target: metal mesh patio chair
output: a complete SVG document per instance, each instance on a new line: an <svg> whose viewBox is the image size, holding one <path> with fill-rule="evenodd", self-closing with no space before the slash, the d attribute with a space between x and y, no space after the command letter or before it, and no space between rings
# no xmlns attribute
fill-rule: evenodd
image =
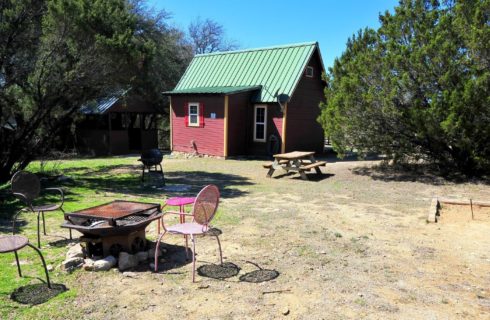
<svg viewBox="0 0 490 320"><path fill-rule="evenodd" d="M11 183L11 189L14 196L23 201L26 207L22 209L14 216L12 224L13 228L13 234L15 234L15 225L17 217L22 211L37 212L37 234L38 246L40 249L40 217L42 217L43 223L43 232L46 236L45 219L44 212L60 210L64 213L64 211L62 207L64 203L64 194L61 188L46 188L42 191L53 191L60 194L60 203L34 205L33 203L40 195L41 191L41 187L39 179L35 174L24 171L19 171L12 176ZM71 229L70 231L70 239L72 239Z"/></svg>
<svg viewBox="0 0 490 320"><path fill-rule="evenodd" d="M162 216L163 233L160 234L157 241L155 253L155 272L158 272L158 255L160 242L166 233L190 236L192 244L192 259L193 269L192 280L195 281L195 249L196 235L206 235L213 236L217 239L220 256L220 263L223 264L222 251L219 236L220 232L216 232L211 228L210 223L213 218L214 217L218 207L220 194L218 188L214 185L208 185L201 190L197 196L190 214L169 211L165 212L163 216L167 214L186 215L192 217L192 222L181 223L166 227ZM187 242L186 244L186 254L187 252Z"/></svg>

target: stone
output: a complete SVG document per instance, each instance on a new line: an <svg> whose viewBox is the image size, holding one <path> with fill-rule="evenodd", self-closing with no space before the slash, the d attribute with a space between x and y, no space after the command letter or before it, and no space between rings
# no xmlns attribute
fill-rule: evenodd
<svg viewBox="0 0 490 320"><path fill-rule="evenodd" d="M93 265L93 270L96 271L106 271L110 269L116 265L117 263L117 259L113 256L110 255L102 259L95 261Z"/></svg>
<svg viewBox="0 0 490 320"><path fill-rule="evenodd" d="M438 222L437 221L437 215L439 207L439 203L438 198L433 198L430 205L428 212L427 222L432 223Z"/></svg>
<svg viewBox="0 0 490 320"><path fill-rule="evenodd" d="M131 268L136 267L139 263L138 257L136 255L132 255L125 252L121 252L119 255L118 264L118 268L120 271L124 271Z"/></svg>
<svg viewBox="0 0 490 320"><path fill-rule="evenodd" d="M54 269L53 265L47 265L46 269L50 272L52 272Z"/></svg>
<svg viewBox="0 0 490 320"><path fill-rule="evenodd" d="M287 315L291 312L290 311L288 307L284 307L281 311L281 312L283 315Z"/></svg>
<svg viewBox="0 0 490 320"><path fill-rule="evenodd" d="M135 254L137 257L139 262L143 262L147 260L148 260L149 256L148 252L146 251L141 251L143 252L139 252Z"/></svg>
<svg viewBox="0 0 490 320"><path fill-rule="evenodd" d="M66 260L62 262L61 267L62 270L67 272L71 272L76 269L81 267L83 265L84 261L84 259L80 257L73 257L75 258L66 259Z"/></svg>
<svg viewBox="0 0 490 320"><path fill-rule="evenodd" d="M71 246L68 251L66 255L66 260L73 258L83 258L84 256L84 251L83 247L79 244L74 244L76 245Z"/></svg>
<svg viewBox="0 0 490 320"><path fill-rule="evenodd" d="M127 272L123 272L122 274L124 277L133 278L137 278L137 274L136 272L132 272L126 271Z"/></svg>
<svg viewBox="0 0 490 320"><path fill-rule="evenodd" d="M87 259L84 260L83 270L88 271L93 271L94 267L95 260L87 258Z"/></svg>

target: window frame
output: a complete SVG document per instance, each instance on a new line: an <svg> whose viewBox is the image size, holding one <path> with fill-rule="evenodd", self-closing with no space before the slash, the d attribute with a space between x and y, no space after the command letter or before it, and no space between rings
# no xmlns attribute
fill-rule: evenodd
<svg viewBox="0 0 490 320"><path fill-rule="evenodd" d="M254 110L254 121L253 140L255 142L266 142L267 138L266 139L267 133L267 105L255 105ZM263 125L264 127L264 135L263 139L258 139L257 136L257 124ZM264 109L264 122L257 122L257 109L260 109L258 108Z"/></svg>
<svg viewBox="0 0 490 320"><path fill-rule="evenodd" d="M189 102L187 108L188 106L187 115L188 119L187 124L189 127L199 127L201 126L200 121L200 103L198 102ZM191 115L195 115L197 120L196 123L192 123L191 120ZM191 114L191 107L196 107L196 112L195 114L193 113Z"/></svg>
<svg viewBox="0 0 490 320"><path fill-rule="evenodd" d="M311 66L307 66L305 69L305 76L309 78L313 78L314 76L314 68ZM311 70L311 74L307 71Z"/></svg>

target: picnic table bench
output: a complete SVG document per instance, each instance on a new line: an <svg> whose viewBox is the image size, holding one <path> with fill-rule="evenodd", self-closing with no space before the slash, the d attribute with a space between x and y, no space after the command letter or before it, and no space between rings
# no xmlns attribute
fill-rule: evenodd
<svg viewBox="0 0 490 320"><path fill-rule="evenodd" d="M272 177L274 171L278 169L282 169L288 172L291 171L298 172L303 180L308 180L308 176L304 173L310 171L314 168L317 174L322 174L320 167L325 166L327 162L323 161L317 161L314 157L314 152L294 151L287 153L274 155L274 161L270 163L264 164L263 167L269 169L266 177Z"/></svg>

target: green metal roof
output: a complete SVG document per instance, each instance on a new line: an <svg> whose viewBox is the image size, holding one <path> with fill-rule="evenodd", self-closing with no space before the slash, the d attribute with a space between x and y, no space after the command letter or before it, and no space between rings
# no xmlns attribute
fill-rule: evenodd
<svg viewBox="0 0 490 320"><path fill-rule="evenodd" d="M177 89L170 91L164 92L162 93L172 95L187 94L229 94L250 91L257 90L261 89L261 86L236 86L232 87L222 86L218 86L216 87L203 87L183 89Z"/></svg>
<svg viewBox="0 0 490 320"><path fill-rule="evenodd" d="M264 48L196 55L193 59L174 90L165 93L171 95L187 91L194 93L198 91L211 91L217 88L262 86L253 102L277 102L277 95L284 94L291 97L302 75L307 63L318 46L317 42L304 43Z"/></svg>

